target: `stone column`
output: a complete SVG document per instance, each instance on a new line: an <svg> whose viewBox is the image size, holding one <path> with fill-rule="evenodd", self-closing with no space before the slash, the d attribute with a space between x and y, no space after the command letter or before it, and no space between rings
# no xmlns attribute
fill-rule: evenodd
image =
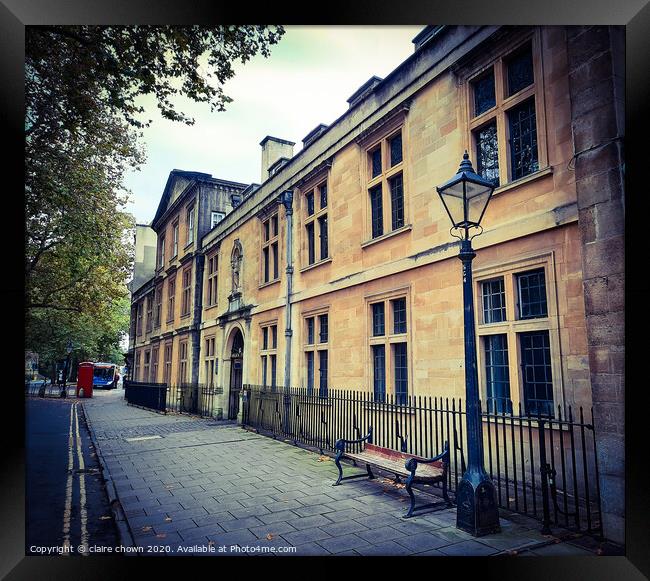
<svg viewBox="0 0 650 581"><path fill-rule="evenodd" d="M625 513L624 386L624 156L623 149L624 119L624 28L613 26L567 27L567 42L575 177L582 247L583 284L593 410L596 435L604 534L613 541L624 542Z"/></svg>

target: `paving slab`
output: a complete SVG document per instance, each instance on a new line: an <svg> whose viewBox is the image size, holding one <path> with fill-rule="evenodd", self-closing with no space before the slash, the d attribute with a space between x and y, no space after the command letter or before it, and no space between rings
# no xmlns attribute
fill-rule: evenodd
<svg viewBox="0 0 650 581"><path fill-rule="evenodd" d="M349 535L338 536L328 539L318 541L318 544L325 548L328 551L334 554L343 554L348 551L365 547L371 546L371 543L353 534L347 534Z"/></svg>
<svg viewBox="0 0 650 581"><path fill-rule="evenodd" d="M405 533L389 526L383 526L385 527L374 528L355 533L360 537L374 544L390 541L402 537L406 536Z"/></svg>
<svg viewBox="0 0 650 581"><path fill-rule="evenodd" d="M282 536L286 541L295 546L309 542L318 541L331 538L331 535L317 527L314 527L306 529L282 534Z"/></svg>
<svg viewBox="0 0 650 581"><path fill-rule="evenodd" d="M326 516L320 514L316 515L301 517L294 515L294 518L287 521L297 530L303 530L308 528L317 527L321 527L324 525L329 525L334 522Z"/></svg>
<svg viewBox="0 0 650 581"><path fill-rule="evenodd" d="M411 550L415 554L431 549L435 549L449 544L449 542L433 535L433 534L427 532L417 533L417 534L396 539L396 542Z"/></svg>
<svg viewBox="0 0 650 581"><path fill-rule="evenodd" d="M494 554L498 552L497 550L475 540L467 540L455 543L444 546L438 548L438 550L446 555L455 556L485 556Z"/></svg>
<svg viewBox="0 0 650 581"><path fill-rule="evenodd" d="M377 544L358 548L357 550L361 555L368 556L405 556L413 554L410 549L393 541L389 541L387 542L381 542Z"/></svg>

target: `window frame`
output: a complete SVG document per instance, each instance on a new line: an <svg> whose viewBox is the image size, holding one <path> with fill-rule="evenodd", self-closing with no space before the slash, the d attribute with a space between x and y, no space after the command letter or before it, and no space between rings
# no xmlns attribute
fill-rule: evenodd
<svg viewBox="0 0 650 581"><path fill-rule="evenodd" d="M517 259L493 265L486 265L474 270L473 277L476 320L477 352L480 398L485 401L487 396L486 359L484 336L506 334L509 363L509 373L510 395L513 411L517 411L520 404L524 416L528 413L525 404L522 370L522 352L520 338L521 333L540 331L548 331L550 348L551 370L553 385L553 407L556 413L558 406L572 403L566 397L564 385L564 353L561 342L559 324L555 250L543 253L529 253ZM547 309L547 317L520 319L517 313L517 275L538 270L544 268ZM481 286L483 282L491 281L503 277L505 299L506 317L504 321L491 323L483 323Z"/></svg>
<svg viewBox="0 0 650 581"><path fill-rule="evenodd" d="M367 381L374 402L375 392L375 346L383 346L384 364L384 397L391 396L396 405L406 405L409 397L414 395L413 343L411 339L412 333L411 300L410 299L411 291L410 286L365 296L366 307L367 345ZM406 397L404 401L398 403L396 388L396 374L395 344L406 344L407 382ZM405 320L406 330L402 332L395 332L395 316L394 301L402 299L405 301ZM375 309L374 305L383 304L383 334L374 334L375 328Z"/></svg>
<svg viewBox="0 0 650 581"><path fill-rule="evenodd" d="M277 373L278 351L278 334L277 329L279 320L266 321L260 324L260 337L266 339L266 343L261 339L259 351L261 360L260 369L260 384L264 387L269 387L274 391L277 387Z"/></svg>
<svg viewBox="0 0 650 581"><path fill-rule="evenodd" d="M163 291L163 283L161 283L156 286L155 291L155 310L154 325L154 329L158 329L161 327L162 317Z"/></svg>
<svg viewBox="0 0 650 581"><path fill-rule="evenodd" d="M151 349L144 349L143 367L143 371L142 378L143 382L150 381L150 369L151 353Z"/></svg>
<svg viewBox="0 0 650 581"><path fill-rule="evenodd" d="M328 216L331 199L329 189L329 173L310 183L309 187L301 186L301 205L304 204L302 213L302 226L301 230L303 238L301 246L301 255L304 268L312 267L330 260L332 255L329 243L329 220ZM313 246L313 260L311 260L310 245L310 237L308 233L311 227ZM313 201L313 212L308 214L308 200L309 196ZM325 244L326 256L323 255L323 239L327 240ZM325 226L325 236L323 236L323 222ZM326 203L323 207L322 203L324 198Z"/></svg>
<svg viewBox="0 0 650 581"><path fill-rule="evenodd" d="M181 304L181 312L180 314L181 318L187 317L191 315L192 295L192 264L182 270L182 285ZM187 279L187 285L185 284Z"/></svg>
<svg viewBox="0 0 650 581"><path fill-rule="evenodd" d="M186 230L186 238L185 247L189 246L194 243L195 229L196 224L195 223L196 219L195 214L195 204L194 202L186 207L186 218L185 222Z"/></svg>
<svg viewBox="0 0 650 581"><path fill-rule="evenodd" d="M226 214L227 213L223 212L215 210L211 211L211 230L217 225L225 218ZM215 222L215 217L217 217L220 216L220 218L218 218Z"/></svg>
<svg viewBox="0 0 650 581"><path fill-rule="evenodd" d="M155 293L155 287L153 292L149 292L146 296L146 325L145 332L148 334L152 332L153 328L153 308Z"/></svg>
<svg viewBox="0 0 650 581"><path fill-rule="evenodd" d="M154 346L152 346L151 353L151 359L150 364L151 364L149 381L153 383L157 381L159 361L159 345L157 344Z"/></svg>
<svg viewBox="0 0 650 581"><path fill-rule="evenodd" d="M261 233L260 237L261 243L260 258L261 256L260 273L260 286L270 285L280 280L280 224L279 211L278 209L261 219ZM275 234L273 232L273 223L277 224ZM268 239L267 236L267 228L268 230Z"/></svg>
<svg viewBox="0 0 650 581"><path fill-rule="evenodd" d="M141 369L141 357L142 351L136 351L135 355L134 366L133 374L135 382L136 381L138 381L142 378L139 378L139 374Z"/></svg>
<svg viewBox="0 0 650 581"><path fill-rule="evenodd" d="M179 226L179 220L177 217L172 223L172 256L169 258L171 263L178 255L179 239L180 235Z"/></svg>
<svg viewBox="0 0 650 581"><path fill-rule="evenodd" d="M189 355L189 342L187 339L179 340L179 355L178 378L178 384L181 385L188 383L187 375Z"/></svg>
<svg viewBox="0 0 650 581"><path fill-rule="evenodd" d="M171 380L171 373L173 357L173 341L168 341L164 343L163 354L163 382L169 385Z"/></svg>
<svg viewBox="0 0 650 581"><path fill-rule="evenodd" d="M163 233L159 239L158 250L158 254L157 269L162 269L165 265L165 250L166 234Z"/></svg>
<svg viewBox="0 0 650 581"><path fill-rule="evenodd" d="M205 308L212 308L218 304L218 267L219 265L218 252L216 251L207 255L206 260L207 264L207 268L205 296Z"/></svg>
<svg viewBox="0 0 650 581"><path fill-rule="evenodd" d="M461 75L464 92L464 111L467 129L466 140L466 149L471 152L470 157L478 169L480 165L477 153L477 132L496 121L499 183L495 191L536 174L548 168L548 155L546 129L546 117L544 93L544 75L542 63L541 36L538 28L518 35L488 54L492 55L478 61L473 69ZM512 158L508 113L529 99L533 99L535 107L537 142L537 169L514 180L512 173ZM512 95L507 95L507 63L526 46L530 44L533 64L533 83ZM493 69L495 88L495 105L479 114L474 116L475 99L473 85Z"/></svg>
<svg viewBox="0 0 650 581"><path fill-rule="evenodd" d="M139 299L136 306L136 337L142 336L143 332L143 326L142 322L144 306L143 305L143 299Z"/></svg>
<svg viewBox="0 0 650 581"><path fill-rule="evenodd" d="M167 316L166 323L173 323L175 316L175 306L176 284L176 273L174 275L168 278L167 285L168 294L167 299Z"/></svg>
<svg viewBox="0 0 650 581"><path fill-rule="evenodd" d="M405 115L399 115L362 145L362 174L365 178L365 217L364 236L365 240L362 245L389 237L391 234L403 231L410 227L410 206L407 194L408 190L406 155L408 144L408 135ZM393 197L391 185L400 174L402 181L401 203L402 209L402 224L393 229ZM374 226L376 216L373 215L373 195L378 190L380 191L382 232L377 233ZM401 135L401 159L391 166L391 143L397 135ZM381 171L378 175L373 175L373 153L380 149Z"/></svg>
<svg viewBox="0 0 650 581"><path fill-rule="evenodd" d="M313 359L313 368L312 389L318 388L318 397L327 397L330 387L329 343L330 331L331 327L329 317L330 312L329 307L321 307L301 313L302 325L302 346L303 356L305 363L304 368L304 384L310 394L315 392L309 390L309 383L310 379L309 374L308 365L309 353ZM326 352L326 356L327 361L325 378L325 386L323 390L322 386L322 371L321 366L322 360L321 352ZM327 333L326 340L322 342L322 317L327 317ZM309 343L309 319L313 320L313 342Z"/></svg>
<svg viewBox="0 0 650 581"><path fill-rule="evenodd" d="M216 350L216 333L214 334L204 336L204 362L205 374L204 383L206 387L211 388L215 386Z"/></svg>

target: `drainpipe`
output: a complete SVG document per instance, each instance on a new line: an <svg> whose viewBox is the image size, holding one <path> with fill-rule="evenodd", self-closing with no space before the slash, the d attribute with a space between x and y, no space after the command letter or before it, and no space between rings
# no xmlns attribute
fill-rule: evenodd
<svg viewBox="0 0 650 581"><path fill-rule="evenodd" d="M193 385L197 385L199 380L200 352L200 343L201 321L203 305L202 306L203 292L203 281L205 256L201 253L196 255L195 260L195 277L193 309L192 320L190 329L192 349L191 362L190 381Z"/></svg>
<svg viewBox="0 0 650 581"><path fill-rule="evenodd" d="M279 195L279 202L283 204L285 208L287 224L287 268L286 266L287 280L286 307L285 336L285 367L284 374L285 380L284 384L286 389L290 388L291 380L291 340L293 332L291 326L291 307L292 285L293 270L292 253L292 219L293 211L292 207L293 195L293 190L288 190Z"/></svg>

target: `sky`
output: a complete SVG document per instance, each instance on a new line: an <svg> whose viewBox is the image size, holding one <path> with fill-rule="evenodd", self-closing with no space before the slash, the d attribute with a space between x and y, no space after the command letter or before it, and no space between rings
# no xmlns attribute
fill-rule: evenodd
<svg viewBox="0 0 650 581"><path fill-rule="evenodd" d="M224 85L224 92L233 99L224 112L210 111L210 106L179 98L174 101L176 107L197 120L193 126L163 119L159 114L153 97L144 97L139 101L146 109L146 118L154 120L143 136L148 161L137 170L126 174L125 185L132 193L126 210L134 215L138 224L149 224L154 216L170 171L176 169L209 173L214 177L244 183L261 183L261 148L259 143L267 134L295 142L294 155L300 151L303 138L320 123L329 125L348 109L347 99L373 75L383 78L413 53L412 39L422 30L422 26L285 26L285 33L278 44L271 46L271 55L267 58L259 55L244 64L236 63L235 76Z"/></svg>

